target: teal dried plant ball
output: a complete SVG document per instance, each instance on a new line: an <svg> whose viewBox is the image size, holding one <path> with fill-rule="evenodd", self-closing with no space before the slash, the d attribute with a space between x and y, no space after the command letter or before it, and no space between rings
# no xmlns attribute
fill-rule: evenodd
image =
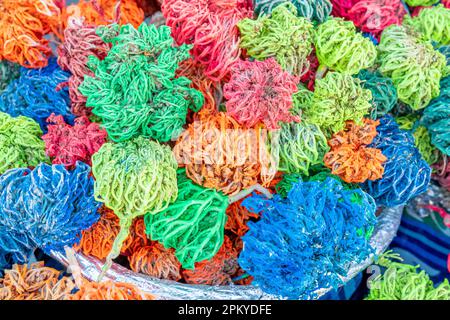
<svg viewBox="0 0 450 320"><path fill-rule="evenodd" d="M304 17L314 22L321 23L327 20L331 13L332 5L329 0L255 0L253 1L255 13L258 15L266 14L270 14L274 9L281 5L285 3L292 3L296 7L298 16Z"/></svg>
<svg viewBox="0 0 450 320"><path fill-rule="evenodd" d="M362 70L358 73L357 77L361 80L361 84L364 89L369 89L372 93L372 108L370 112L371 119L375 119L382 116L391 111L398 101L397 92L394 86L393 82L390 78L384 77L377 71Z"/></svg>

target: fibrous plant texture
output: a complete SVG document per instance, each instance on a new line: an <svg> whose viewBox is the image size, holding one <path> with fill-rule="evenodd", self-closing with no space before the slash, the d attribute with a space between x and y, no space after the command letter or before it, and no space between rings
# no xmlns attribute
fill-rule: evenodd
<svg viewBox="0 0 450 320"><path fill-rule="evenodd" d="M327 20L332 10L332 6L329 0L254 0L253 2L256 15L271 14L277 7L286 3L290 3L294 5L297 11L296 14L301 17L304 17L314 22L318 23L322 23Z"/></svg>
<svg viewBox="0 0 450 320"><path fill-rule="evenodd" d="M320 64L327 67L332 70L352 74L356 74L361 70L371 67L375 62L377 56L377 52L375 47L371 40L358 33L354 24L350 21L346 21L340 18L331 18L317 27L315 34L315 43L316 53Z"/></svg>
<svg viewBox="0 0 450 320"><path fill-rule="evenodd" d="M337 175L344 181L348 183L361 183L367 180L376 180L382 177L384 172L383 164L387 159L378 149L367 147L377 134L376 129L379 122L367 119L364 119L364 124L360 126L351 121L347 122L345 129L335 134L327 143L332 149L323 157L324 165L331 169L331 173Z"/></svg>
<svg viewBox="0 0 450 320"><path fill-rule="evenodd" d="M0 112L0 174L3 174L8 169L32 166L36 166L40 163L49 161L45 154L45 147L44 142L40 139L42 132L38 124L32 119L22 116L14 118L5 113Z"/></svg>
<svg viewBox="0 0 450 320"><path fill-rule="evenodd" d="M450 285L447 279L438 285L435 285L430 279L429 275L423 270L418 270L418 266L401 263L402 260L399 255L388 253L379 258L378 265L384 267L385 269L382 275L378 275L375 279L371 280L369 293L365 300L450 300ZM394 260L399 260L399 262Z"/></svg>
<svg viewBox="0 0 450 320"><path fill-rule="evenodd" d="M109 267L113 259L119 255L122 244L128 236L130 227L134 218L148 213L152 215L165 209L177 198L177 179L176 175L177 163L169 147L161 145L155 141L151 141L142 137L115 144L107 142L100 149L92 158L92 172L95 178L95 196L97 200L104 203L106 207L112 209L119 219L120 229L107 259L104 271Z"/></svg>
<svg viewBox="0 0 450 320"><path fill-rule="evenodd" d="M241 52L239 46L239 32L236 24L244 18L249 18L253 16L252 1L248 0L165 0L161 6L161 10L166 20L166 24L171 28L173 37L178 45L185 44L192 44L193 47L191 52L195 60L205 66L205 75L216 82L228 78L230 66L240 59Z"/></svg>
<svg viewBox="0 0 450 320"><path fill-rule="evenodd" d="M226 214L226 209L228 205L228 197L217 191L212 189L207 189L194 184L191 180L187 178L183 171L179 171L178 178L178 197L175 202L160 212L155 214L147 214L145 217L145 223L148 236L151 240L158 241L166 248L174 248L176 256L184 269L194 269L194 263L212 258L219 250L224 240L224 228L227 217Z"/></svg>
<svg viewBox="0 0 450 320"><path fill-rule="evenodd" d="M390 115L386 115L380 119L380 124L377 128L377 135L368 147L380 149L387 160L384 165L384 173L382 178L374 181L367 181L363 184L363 188L375 199L378 206L384 206L389 207L404 204L412 198L426 191L430 180L431 169L422 156L414 144L414 139L411 133L407 131L400 130L394 119Z"/></svg>
<svg viewBox="0 0 450 320"><path fill-rule="evenodd" d="M179 165L185 167L187 176L196 183L205 187L219 190L228 195L232 195L257 183L267 186L273 178L276 172L276 165L275 160L270 153L267 144L268 139L267 132L260 127L253 129L246 129L241 126L232 118L221 112L213 116L192 123L184 133L179 138L173 150Z"/></svg>
<svg viewBox="0 0 450 320"><path fill-rule="evenodd" d="M404 17L407 13L403 5L401 0L357 0L355 4L348 11L348 18L363 32L371 33L378 41L381 33L385 28L392 24L401 25Z"/></svg>
<svg viewBox="0 0 450 320"><path fill-rule="evenodd" d="M250 128L262 122L268 129L279 129L279 122L285 122L300 121L300 118L290 113L293 105L292 100L292 96L297 90L298 78L281 69L280 65L276 62L274 58L270 58L263 61L245 61L241 60L234 65L231 70L231 80L223 86L223 93L226 100L226 104L227 113L240 123L246 127Z"/></svg>
<svg viewBox="0 0 450 320"><path fill-rule="evenodd" d="M48 66L42 69L28 69L22 68L20 77L10 82L0 96L0 111L5 112L15 117L22 115L33 119L39 123L43 132L46 132L46 120L53 112L57 115L62 115L68 123L73 124L74 117L70 110L70 99L67 87L62 87L64 83L68 80L69 74L61 70L57 64L55 57L49 60Z"/></svg>
<svg viewBox="0 0 450 320"><path fill-rule="evenodd" d="M45 36L51 33L57 36L61 37L62 23L62 12L54 0L1 0L0 5L0 60L8 60L19 64L28 68L44 68L47 64L47 59L51 56L52 52L49 41Z"/></svg>
<svg viewBox="0 0 450 320"><path fill-rule="evenodd" d="M79 20L74 19L70 19L68 25L64 31L64 41L57 49L58 57L57 61L63 70L70 71L71 75L68 80L69 92L72 113L78 116L85 115L90 115L90 109L86 107L86 97L79 92L78 87L83 81L85 75L94 76L93 72L88 68L87 64L89 56L94 56L101 60L105 58L110 48L109 44L104 42L96 33L96 27L87 25Z"/></svg>
<svg viewBox="0 0 450 320"><path fill-rule="evenodd" d="M84 20L86 24L96 26L105 25L116 22L122 25L131 24L137 28L144 20L144 12L137 4L135 0L122 0L118 2L117 0L79 0L78 3L69 5L66 10L66 14L69 18L72 17Z"/></svg>
<svg viewBox="0 0 450 320"><path fill-rule="evenodd" d="M361 70L356 77L363 81L361 81L361 86L365 89L369 89L372 93L372 107L370 113L371 118L375 119L382 116L391 111L398 101L397 92L394 86L393 80L387 77L383 77L378 71Z"/></svg>
<svg viewBox="0 0 450 320"><path fill-rule="evenodd" d="M336 72L328 72L324 78L316 81L315 91L310 105L304 108L304 118L311 123L316 124L325 129L331 129L334 133L344 129L346 120L353 120L356 124L360 124L364 115L368 113L371 108L372 95L370 90L362 88L361 81L349 75Z"/></svg>
<svg viewBox="0 0 450 320"><path fill-rule="evenodd" d="M372 250L366 238L376 223L375 212L375 202L371 197L359 189L347 190L335 179L327 178L324 182L296 182L285 198L276 195L271 199L256 195L245 199L242 204L251 211L261 214L261 218L257 223L249 222L250 230L243 236L244 246L238 260L241 267L255 278L253 283L261 287L265 292L292 299L304 299L316 297L318 287L336 287L341 284L351 263L361 261L368 257Z"/></svg>
<svg viewBox="0 0 450 320"><path fill-rule="evenodd" d="M174 46L169 27L163 26L157 28L153 25L142 23L137 30L131 25L122 26L112 25L97 28L97 34L107 43L111 43L112 47L103 61L94 56L89 57L88 66L95 73L93 77L86 75L83 82L79 88L80 92L87 97L86 106L93 107L92 112L99 117L111 140L118 142L127 140L140 135L164 142L168 141L180 133L185 122L188 109L196 111L203 105L203 95L195 89L190 88L190 80L184 77L175 78L175 73L179 63L189 57L188 46Z"/></svg>
<svg viewBox="0 0 450 320"><path fill-rule="evenodd" d="M76 293L68 297L68 300L153 300L155 297L142 291L134 285L124 282L116 282L111 280L100 282L90 282L85 280L79 289Z"/></svg>
<svg viewBox="0 0 450 320"><path fill-rule="evenodd" d="M47 119L48 126L48 130L46 134L41 137L45 143L46 153L52 160L52 164L62 164L67 167L71 167L75 165L78 160L91 165L91 156L98 151L102 144L106 142L107 134L105 130L100 128L99 124L95 123L91 123L87 117L83 116L75 119L73 127L66 123L61 115L57 116L53 114Z"/></svg>
<svg viewBox="0 0 450 320"><path fill-rule="evenodd" d="M97 210L100 205L94 198L94 182L90 174L90 167L82 162L78 162L75 168L69 172L61 165L54 165L40 164L33 170L24 168L9 170L0 177L0 248L13 255L13 260L18 263L25 263L36 248L42 248L47 254L52 250L61 250L66 246L71 246L79 241L82 231L90 227L99 217Z"/></svg>
<svg viewBox="0 0 450 320"><path fill-rule="evenodd" d="M431 100L439 95L439 83L446 67L446 59L442 54L434 50L431 43L425 41L414 31L410 27L404 26L391 26L383 31L378 49L379 54L379 58L381 65L379 69L382 74L391 78L397 90L399 100L409 105L414 111L426 107Z"/></svg>
<svg viewBox="0 0 450 320"><path fill-rule="evenodd" d="M30 264L15 265L9 270L5 270L5 275L0 280L0 300L63 300L67 299L75 288L75 284L73 280L66 276L62 276L62 272L52 268L44 266L44 262L38 262Z"/></svg>
<svg viewBox="0 0 450 320"><path fill-rule="evenodd" d="M439 96L431 101L431 102L424 110L420 123L426 127L431 137L431 143L445 155L450 155L450 107L449 109L450 101L450 76L441 81L441 92Z"/></svg>
<svg viewBox="0 0 450 320"><path fill-rule="evenodd" d="M0 61L0 94L1 94L11 81L17 79L20 75L20 65L15 63L10 62L6 60L2 60L4 61Z"/></svg>
<svg viewBox="0 0 450 320"><path fill-rule="evenodd" d="M421 10L418 16L413 18L408 18L405 20L405 24L413 27L417 32L421 33L425 40L433 41L439 45L450 45L450 9L446 8L442 5L432 7Z"/></svg>
<svg viewBox="0 0 450 320"><path fill-rule="evenodd" d="M248 55L261 61L270 57L274 57L284 70L292 74L300 76L307 72L309 65L308 57L312 51L313 29L313 25L307 18L297 17L297 10L294 5L288 2L285 4L281 5L274 9L270 16L261 16L254 20L247 18L240 21L238 25L240 31L241 39L240 46L245 49Z"/></svg>
<svg viewBox="0 0 450 320"><path fill-rule="evenodd" d="M279 165L278 169L283 172L292 173L300 173L308 175L310 166L322 163L324 154L329 150L326 137L318 126L314 124L310 124L305 121L297 123L282 124L279 134Z"/></svg>

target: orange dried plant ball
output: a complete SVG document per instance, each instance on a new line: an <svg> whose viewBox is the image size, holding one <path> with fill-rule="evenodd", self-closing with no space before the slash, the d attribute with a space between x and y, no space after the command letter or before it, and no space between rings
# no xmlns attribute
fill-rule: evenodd
<svg viewBox="0 0 450 320"><path fill-rule="evenodd" d="M82 232L82 237L80 243L74 247L75 249L80 250L85 254L101 259L106 258L111 250L115 239L120 230L119 220L113 211L104 206L99 209L100 219L90 228ZM122 246L121 253L125 255L129 255L137 248L145 245L150 241L146 238L143 218L138 218L133 221L133 225L130 229L130 234Z"/></svg>
<svg viewBox="0 0 450 320"><path fill-rule="evenodd" d="M161 244L157 242L153 242L151 245L138 248L129 258L130 267L135 272L143 273L157 278L178 281L181 277L180 271L181 265L177 258L175 257L173 249L167 249Z"/></svg>
<svg viewBox="0 0 450 320"><path fill-rule="evenodd" d="M244 129L231 117L222 112L194 121L180 136L173 150L179 166L185 166L187 176L196 183L205 187L219 190L228 195L232 195L257 183L268 186L276 173L276 166L266 144L267 140L267 131L262 127Z"/></svg>
<svg viewBox="0 0 450 320"><path fill-rule="evenodd" d="M135 286L131 284L119 282L114 282L110 280L98 283L99 282L90 282L85 280L82 285L77 292L69 297L69 300L154 300L155 297L142 291Z"/></svg>
<svg viewBox="0 0 450 320"><path fill-rule="evenodd" d="M381 178L384 172L383 164L387 159L379 149L367 147L373 140L377 133L375 128L380 122L364 118L363 126L358 125L351 121L347 121L345 129L335 134L328 142L331 149L324 157L324 162L325 166L331 169L331 173L338 176L344 181L348 183L361 183L367 180L376 180Z"/></svg>
<svg viewBox="0 0 450 320"><path fill-rule="evenodd" d="M13 265L12 269L6 270L4 277L0 279L0 300L62 300L67 298L75 287L74 281L68 277L61 277L61 272L52 268L44 266L44 262L37 262L37 263L18 265Z"/></svg>

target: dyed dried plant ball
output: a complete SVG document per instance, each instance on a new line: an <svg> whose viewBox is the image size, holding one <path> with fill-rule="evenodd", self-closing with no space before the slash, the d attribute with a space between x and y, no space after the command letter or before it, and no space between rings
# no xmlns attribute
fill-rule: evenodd
<svg viewBox="0 0 450 320"><path fill-rule="evenodd" d="M49 165L42 163L32 170L26 168L12 169L0 176L0 247L3 251L11 253L15 262L22 263L27 262L29 257L37 247L49 255L52 250L61 251L66 246L71 246L78 242L82 231L88 228L98 220L99 216L97 212L100 205L94 198L94 181L90 175L91 167L79 161L73 170L67 170L61 165Z"/></svg>
<svg viewBox="0 0 450 320"><path fill-rule="evenodd" d="M253 0L256 15L271 14L277 7L286 3L292 3L297 10L297 16L304 17L314 22L322 23L327 20L331 12L332 6L329 0Z"/></svg>
<svg viewBox="0 0 450 320"><path fill-rule="evenodd" d="M101 118L103 126L106 130L110 139L116 142L121 142L140 136L155 139L162 142L167 142L180 134L186 121L186 117L188 110L198 111L203 104L203 95L195 89L190 88L191 81L184 77L175 77L178 64L189 57L189 45L174 46L173 39L170 34L170 28L166 26L157 27L143 23L137 29L130 25L121 26L115 25L104 26L97 28L97 34L107 43L111 43L111 49L103 60L90 56L88 66L93 71L94 76L85 75L83 83L79 87L80 92L87 97L86 105L93 108L92 113Z"/></svg>
<svg viewBox="0 0 450 320"><path fill-rule="evenodd" d="M433 48L431 43L423 40L418 33L414 31L411 27L403 26L390 26L383 31L378 49L381 66L379 70L383 75L391 78L397 90L399 100L409 105L413 110L417 110L425 108L431 100L439 95L439 82L442 77L446 67L446 60L444 56Z"/></svg>
<svg viewBox="0 0 450 320"><path fill-rule="evenodd" d="M155 214L147 214L145 217L145 223L148 236L151 240L158 241L166 248L171 248L175 249L175 254L184 269L194 269L195 263L201 261L212 258L219 250L224 240L224 228L227 217L226 214L226 209L228 205L228 197L219 192L196 185L181 171L178 175L178 197L175 202L160 212Z"/></svg>
<svg viewBox="0 0 450 320"><path fill-rule="evenodd" d="M282 124L280 131L273 134L273 138L277 137L279 146L279 165L278 169L283 172L292 173L300 173L308 175L310 166L322 163L324 154L329 150L326 137L318 126L314 124L310 124L305 121L297 123Z"/></svg>
<svg viewBox="0 0 450 320"><path fill-rule="evenodd" d="M280 128L280 122L285 122L300 121L300 118L291 114L290 111L293 105L292 100L292 96L297 90L298 78L281 69L280 65L276 62L274 58L270 58L263 61L239 61L232 67L230 81L223 86L223 94L226 101L225 105L227 110L227 114L231 116L244 126L250 128L262 122L269 130Z"/></svg>
<svg viewBox="0 0 450 320"><path fill-rule="evenodd" d="M99 124L90 122L86 116L76 118L73 126L68 125L64 120L62 116L56 116L53 114L47 119L48 127L48 132L42 136L46 146L46 154L53 159L52 164L62 164L68 167L74 166L78 160L91 165L91 156L99 150L102 144L106 142L107 134L105 130L100 128Z"/></svg>
<svg viewBox="0 0 450 320"><path fill-rule="evenodd" d="M382 177L384 170L383 165L387 158L378 149L367 147L373 140L376 135L376 126L380 123L369 119L364 119L363 125L359 126L352 122L347 122L345 130L335 133L328 143L332 150L325 154L323 160L325 166L331 169L331 173L340 177L344 182L351 183L361 183L367 180L376 180Z"/></svg>
<svg viewBox="0 0 450 320"><path fill-rule="evenodd" d="M361 34L357 32L356 28L351 21L346 21L340 18L331 18L319 25L315 33L315 46L318 59L321 65L325 66L334 71L343 72L351 74L357 74L360 70L369 68L374 64L377 56L377 51L370 39L366 38Z"/></svg>
<svg viewBox="0 0 450 320"><path fill-rule="evenodd" d="M335 72L328 72L324 78L317 80L314 93L310 104L305 107L303 111L303 116L306 121L318 125L324 130L329 129L333 132L337 132L343 129L347 120L353 120L355 123L360 124L363 116L367 114L371 108L372 94L370 90L362 88L361 81L350 76L352 75Z"/></svg>
<svg viewBox="0 0 450 320"><path fill-rule="evenodd" d="M425 8L421 10L418 16L413 18L406 18L404 24L412 27L424 37L424 39L435 42L437 45L442 46L450 45L450 9L445 8L443 5L439 5L429 8Z"/></svg>
<svg viewBox="0 0 450 320"><path fill-rule="evenodd" d="M45 143L40 139L42 132L38 123L28 117L20 116L14 118L7 114L0 111L0 174L3 174L6 170L14 168L23 168L36 166L42 162L48 162L49 160L45 153Z"/></svg>
<svg viewBox="0 0 450 320"><path fill-rule="evenodd" d="M199 121L194 121L180 137L173 150L178 163L181 167L185 167L185 171L188 177L197 184L207 188L212 188L219 190L228 195L234 195L243 189L248 188L257 183L267 187L275 175L277 163L267 147L267 131L260 127L253 129L247 129L238 124L236 120L221 111L215 115L203 118Z"/></svg>
<svg viewBox="0 0 450 320"><path fill-rule="evenodd" d="M397 92L394 86L392 79L387 77L383 77L378 71L373 72L368 70L361 70L356 77L363 81L361 81L361 86L365 89L369 89L372 93L372 108L370 112L371 118L375 119L382 116L392 110L396 104L398 100Z"/></svg>
<svg viewBox="0 0 450 320"><path fill-rule="evenodd" d="M277 7L272 12L270 16L260 16L256 20L248 19L241 20L238 24L241 42L240 43L241 48L245 49L248 55L261 61L273 56L283 69L294 75L302 76L309 68L309 64L308 57L312 51L313 30L313 26L311 22L305 18L297 17L297 8L288 2Z"/></svg>

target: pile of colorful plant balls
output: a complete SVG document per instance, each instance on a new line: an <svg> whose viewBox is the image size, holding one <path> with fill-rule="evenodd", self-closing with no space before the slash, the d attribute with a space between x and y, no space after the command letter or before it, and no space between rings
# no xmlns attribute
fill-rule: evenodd
<svg viewBox="0 0 450 320"><path fill-rule="evenodd" d="M350 267L375 256L370 239L382 209L403 205L426 190L430 182L450 188L450 1L426 0L84 0L67 2L58 0L1 0L0 13L0 299L152 299L156 297L132 285L103 279L114 262L149 276L194 285L255 285L268 294L287 299L317 299L320 289L341 287ZM396 261L397 256L381 256L379 264L398 271L377 279L381 283L370 291L368 299L450 299L449 281L434 286L425 273ZM99 259L104 265L98 281L87 281L74 262L69 272L45 265L52 252L66 252L73 262L76 253ZM401 285L415 288L406 292Z"/></svg>

